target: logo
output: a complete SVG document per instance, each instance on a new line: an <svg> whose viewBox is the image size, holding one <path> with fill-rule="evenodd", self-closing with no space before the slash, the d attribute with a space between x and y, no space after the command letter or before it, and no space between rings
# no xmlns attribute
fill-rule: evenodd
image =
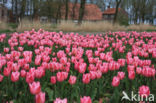
<svg viewBox="0 0 156 103"><path fill-rule="evenodd" d="M125 100L132 101L140 102L138 101L146 101L153 102L154 100L154 94L150 94L149 96L145 95L141 95L141 97L138 92L138 94L134 94L133 90L131 93L131 97L129 97L127 93L124 91L122 92L123 96L121 100L121 101Z"/></svg>

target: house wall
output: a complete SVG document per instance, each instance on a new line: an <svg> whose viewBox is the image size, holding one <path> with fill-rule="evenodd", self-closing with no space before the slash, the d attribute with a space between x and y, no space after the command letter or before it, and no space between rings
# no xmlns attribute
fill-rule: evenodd
<svg viewBox="0 0 156 103"><path fill-rule="evenodd" d="M103 20L107 20L112 21L114 17L114 14L103 14Z"/></svg>

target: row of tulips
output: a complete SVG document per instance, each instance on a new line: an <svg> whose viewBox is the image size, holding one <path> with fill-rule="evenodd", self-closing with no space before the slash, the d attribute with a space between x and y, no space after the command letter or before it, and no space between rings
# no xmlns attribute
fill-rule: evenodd
<svg viewBox="0 0 156 103"><path fill-rule="evenodd" d="M132 90L140 95L149 96L150 93L155 94L156 92L155 88L156 88L155 78L156 72L155 68L156 66L156 32L146 33L148 32L137 33L139 32L109 32L104 34L90 35L83 35L71 33L64 34L63 32L55 33L57 32L50 32L42 30L37 31L33 30L22 33L14 33L8 36L8 37L4 34L0 35L0 88L0 100L3 103L10 101L16 103L52 103L71 103L75 102L82 103L92 103L103 102L120 103L123 90L127 92L130 96ZM123 102L129 102L124 100Z"/></svg>

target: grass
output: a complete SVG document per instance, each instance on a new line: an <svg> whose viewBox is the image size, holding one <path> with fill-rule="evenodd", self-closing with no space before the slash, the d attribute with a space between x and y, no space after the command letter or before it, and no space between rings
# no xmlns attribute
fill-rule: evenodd
<svg viewBox="0 0 156 103"><path fill-rule="evenodd" d="M16 29L17 32L23 32L23 31L35 29L38 30L41 28L45 30L52 31L56 30L55 29L55 25L54 25L50 23L42 23L38 21L32 21L25 19L23 19L19 24L17 28Z"/></svg>
<svg viewBox="0 0 156 103"><path fill-rule="evenodd" d="M6 22L0 21L0 30L7 30L5 29L10 30L11 29Z"/></svg>
<svg viewBox="0 0 156 103"><path fill-rule="evenodd" d="M62 31L69 32L69 31L80 32L78 31L85 32L99 32L114 31L123 31L127 30L125 28L125 26L121 26L117 24L114 25L110 23L105 21L92 22L86 21L81 23L83 24L79 25L78 25L70 21L63 21L58 25L58 29Z"/></svg>
<svg viewBox="0 0 156 103"><path fill-rule="evenodd" d="M151 25L141 24L137 25L131 25L127 27L127 31L156 31L156 27Z"/></svg>
<svg viewBox="0 0 156 103"><path fill-rule="evenodd" d="M117 31L136 31L140 32L145 31L149 32L156 31L156 27L151 25L139 24L141 25L136 25L122 26L118 24L113 25L112 23L105 21L99 21L95 22L83 21L81 25L77 25L77 24L71 21L62 21L62 22L58 24L46 23L42 23L38 21L31 21L27 19L23 19L19 24L15 23L10 23L0 22L0 33L8 33L16 31L17 32L22 32L34 29L39 30L41 28L48 31L55 31L72 32L100 32Z"/></svg>
<svg viewBox="0 0 156 103"><path fill-rule="evenodd" d="M11 33L16 31L15 28L17 28L18 24L12 23L8 23L0 21L0 33Z"/></svg>
<svg viewBox="0 0 156 103"><path fill-rule="evenodd" d="M3 33L10 33L15 32L17 31L5 30L0 30L0 34Z"/></svg>

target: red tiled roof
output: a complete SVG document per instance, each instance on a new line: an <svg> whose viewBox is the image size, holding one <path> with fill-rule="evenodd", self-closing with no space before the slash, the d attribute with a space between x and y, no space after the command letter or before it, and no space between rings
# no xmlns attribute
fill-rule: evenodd
<svg viewBox="0 0 156 103"><path fill-rule="evenodd" d="M102 13L105 14L115 14L116 10L116 8L110 8L106 10ZM122 8L118 8L118 11L122 10L120 9Z"/></svg>
<svg viewBox="0 0 156 103"><path fill-rule="evenodd" d="M99 7L98 9L98 6L94 4L86 4L85 7L85 11L84 15L83 20L102 20L102 13L100 9ZM73 8L74 4L73 3L69 3L69 6L68 19L72 19ZM75 15L74 19L77 20L78 20L79 16L79 11L80 5L78 2L75 7ZM62 11L62 17L64 20L65 16L65 10L63 6Z"/></svg>

